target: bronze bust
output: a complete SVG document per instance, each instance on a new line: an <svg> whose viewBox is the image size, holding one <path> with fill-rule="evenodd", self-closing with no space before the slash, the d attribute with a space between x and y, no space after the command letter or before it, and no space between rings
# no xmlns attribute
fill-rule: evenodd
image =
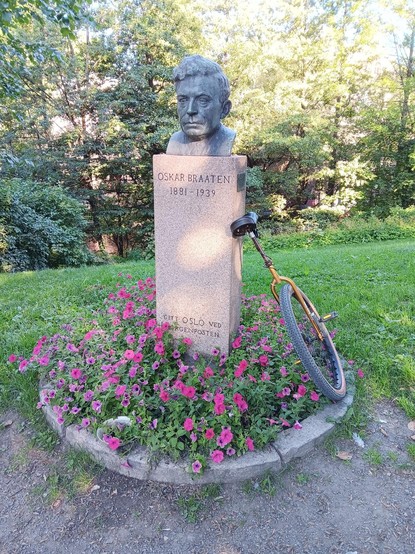
<svg viewBox="0 0 415 554"><path fill-rule="evenodd" d="M231 107L229 82L218 64L198 55L186 56L173 73L175 84L177 100L177 106L181 130L173 134L169 141L166 153L172 155L195 156L230 156L236 133L222 124L221 120L229 114Z"/></svg>

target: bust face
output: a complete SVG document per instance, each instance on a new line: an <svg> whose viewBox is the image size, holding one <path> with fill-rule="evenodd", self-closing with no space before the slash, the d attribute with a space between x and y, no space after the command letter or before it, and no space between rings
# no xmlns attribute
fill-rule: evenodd
<svg viewBox="0 0 415 554"><path fill-rule="evenodd" d="M213 76L195 75L197 76L190 76L176 83L176 89L178 112L181 127L183 131L191 141L199 141L210 137L220 126L221 118L225 117L229 111L231 102L227 101L221 104L220 97L220 86L218 80Z"/></svg>

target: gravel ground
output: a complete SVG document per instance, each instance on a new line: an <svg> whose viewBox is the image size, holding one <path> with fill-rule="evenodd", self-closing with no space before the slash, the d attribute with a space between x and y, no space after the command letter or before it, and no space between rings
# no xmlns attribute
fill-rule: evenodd
<svg viewBox="0 0 415 554"><path fill-rule="evenodd" d="M364 438L365 448L348 439L332 438L305 458L296 461L280 474L244 483L204 488L166 485L132 480L106 470L97 471L89 478L74 461L68 468L69 453L62 444L49 453L32 446L30 426L14 413L0 415L0 481L0 554L120 554L264 554L273 553L296 554L366 554L376 553L415 554L415 464L407 452L407 444L415 444L405 415L391 403L381 402L375 407ZM345 461L336 456L336 451L340 456L351 459Z"/></svg>

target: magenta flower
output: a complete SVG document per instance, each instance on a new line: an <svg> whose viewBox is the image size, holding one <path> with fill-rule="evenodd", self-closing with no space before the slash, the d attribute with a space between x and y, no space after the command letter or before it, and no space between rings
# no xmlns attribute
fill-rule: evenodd
<svg viewBox="0 0 415 554"><path fill-rule="evenodd" d="M210 456L213 462L216 463L220 463L223 461L224 455L222 451L218 450L214 450L211 454Z"/></svg>
<svg viewBox="0 0 415 554"><path fill-rule="evenodd" d="M91 405L93 410L100 414L102 406L102 405L100 401L96 400L94 401L93 401Z"/></svg>
<svg viewBox="0 0 415 554"><path fill-rule="evenodd" d="M192 339L190 338L184 338L182 341L182 343L188 346L190 346L192 343Z"/></svg>
<svg viewBox="0 0 415 554"><path fill-rule="evenodd" d="M226 409L225 405L223 404L215 404L214 409L214 411L216 415L220 415L224 413Z"/></svg>
<svg viewBox="0 0 415 554"><path fill-rule="evenodd" d="M280 372L283 377L284 377L288 376L288 372L285 366L283 366L280 368Z"/></svg>
<svg viewBox="0 0 415 554"><path fill-rule="evenodd" d="M108 445L111 450L115 450L118 449L121 444L121 440L119 438L115 437L108 437L106 440L106 441Z"/></svg>
<svg viewBox="0 0 415 554"><path fill-rule="evenodd" d="M196 391L194 387L192 386L183 386L182 390L181 391L184 396L190 399L194 397L196 393Z"/></svg>
<svg viewBox="0 0 415 554"><path fill-rule="evenodd" d="M19 365L19 371L22 373L24 373L29 362L25 359L21 361Z"/></svg>
<svg viewBox="0 0 415 554"><path fill-rule="evenodd" d="M8 358L8 360L10 363L14 363L17 359L17 356L15 354L11 354Z"/></svg>
<svg viewBox="0 0 415 554"><path fill-rule="evenodd" d="M183 426L186 431L192 431L194 427L194 423L192 419L190 418L186 418L185 422L184 422Z"/></svg>
<svg viewBox="0 0 415 554"><path fill-rule="evenodd" d="M235 349L240 347L241 346L242 338L243 337L239 336L232 342L232 348L234 348Z"/></svg>
<svg viewBox="0 0 415 554"><path fill-rule="evenodd" d="M247 437L245 441L245 443L249 451L254 451L254 441L249 437Z"/></svg>
<svg viewBox="0 0 415 554"><path fill-rule="evenodd" d="M206 367L204 371L203 376L206 379L208 379L214 375L214 373L213 369L208 366L209 367Z"/></svg>
<svg viewBox="0 0 415 554"><path fill-rule="evenodd" d="M218 446L223 447L230 443L233 439L233 435L229 428L224 428L221 433L219 437L217 438L217 442Z"/></svg>
<svg viewBox="0 0 415 554"><path fill-rule="evenodd" d="M200 472L202 468L202 463L201 465L200 461L196 460L196 461L192 463L192 469L194 473L200 473Z"/></svg>
<svg viewBox="0 0 415 554"><path fill-rule="evenodd" d="M364 377L364 373L360 368L357 370L357 374L359 378L363 378Z"/></svg>
<svg viewBox="0 0 415 554"><path fill-rule="evenodd" d="M262 367L266 367L267 366L269 361L267 356L266 355L262 355L260 356L259 357L259 362Z"/></svg>
<svg viewBox="0 0 415 554"><path fill-rule="evenodd" d="M299 385L297 392L298 393L293 394L293 398L294 398L297 400L301 398L306 394L307 390L307 388L303 385Z"/></svg>
<svg viewBox="0 0 415 554"><path fill-rule="evenodd" d="M302 425L297 421L296 421L293 426L294 429L298 430L302 429Z"/></svg>
<svg viewBox="0 0 415 554"><path fill-rule="evenodd" d="M214 430L211 428L210 428L205 431L205 438L209 440L211 440L215 435Z"/></svg>
<svg viewBox="0 0 415 554"><path fill-rule="evenodd" d="M164 402L167 402L170 398L168 391L162 390L159 395L160 399Z"/></svg>
<svg viewBox="0 0 415 554"><path fill-rule="evenodd" d="M314 401L319 401L319 396L317 392L313 391L312 391L310 395L311 400Z"/></svg>
<svg viewBox="0 0 415 554"><path fill-rule="evenodd" d="M164 344L161 342L157 342L154 348L154 350L157 354L162 355L166 354L165 353L165 351Z"/></svg>
<svg viewBox="0 0 415 554"><path fill-rule="evenodd" d="M122 396L125 392L127 388L127 386L125 385L118 385L115 390L115 396L118 397Z"/></svg>
<svg viewBox="0 0 415 554"><path fill-rule="evenodd" d="M244 358L239 364L237 368L234 373L235 377L241 377L243 373L246 369L248 367L248 363Z"/></svg>
<svg viewBox="0 0 415 554"><path fill-rule="evenodd" d="M124 358L128 360L132 360L134 358L135 354L134 350L128 349L124 352Z"/></svg>
<svg viewBox="0 0 415 554"><path fill-rule="evenodd" d="M70 343L68 343L66 347L68 351L73 352L75 353L79 351L79 349L74 345Z"/></svg>
<svg viewBox="0 0 415 554"><path fill-rule="evenodd" d="M91 401L94 395L94 391L90 390L89 390L82 396L84 396L84 400L88 402Z"/></svg>
<svg viewBox="0 0 415 554"><path fill-rule="evenodd" d="M78 380L82 375L81 369L75 368L71 370L70 374L72 378Z"/></svg>

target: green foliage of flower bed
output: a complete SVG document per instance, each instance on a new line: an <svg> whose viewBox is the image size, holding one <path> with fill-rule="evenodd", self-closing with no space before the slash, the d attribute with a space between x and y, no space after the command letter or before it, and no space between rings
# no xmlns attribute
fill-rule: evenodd
<svg viewBox="0 0 415 554"><path fill-rule="evenodd" d="M12 354L8 359L21 373L34 372L45 384L38 407L47 404L53 407L58 422L91 429L95 434L99 428L103 439L113 451L136 441L158 453L167 454L176 459L184 453L189 454L193 472L199 473L210 459L219 464L224 458L262 447L276 438L277 432L285 427L301 428L300 420L318 409L321 402L314 385L298 363L296 355L287 337L284 324L275 301L263 295L243 298L242 324L229 357L214 349L210 356L185 355L192 342L189 337L174 342L168 322L158 325L155 316L155 282L149 278L133 283L130 279L102 299L104 305L94 313L91 320L82 318L63 325L60 332L39 339L28 359ZM118 425L107 421L121 416Z"/></svg>
<svg viewBox="0 0 415 554"><path fill-rule="evenodd" d="M293 230L292 232L275 235L264 234L262 241L266 248L287 248L292 249L341 244L357 244L415 237L415 206L406 209L398 208L393 208L390 215L383 220L373 216L357 216L349 217L333 223L336 217L328 214L327 210L304 210L306 217L301 219L301 211L299 217L302 221L293 220L294 229L306 227L304 231ZM272 224L266 225L272 229Z"/></svg>

